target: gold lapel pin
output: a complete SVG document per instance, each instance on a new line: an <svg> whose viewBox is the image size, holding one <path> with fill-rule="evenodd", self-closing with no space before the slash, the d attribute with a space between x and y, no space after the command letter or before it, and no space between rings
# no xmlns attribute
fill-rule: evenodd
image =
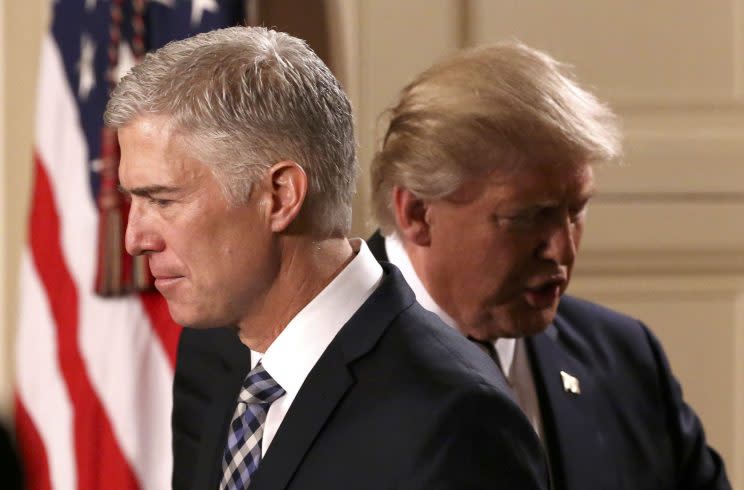
<svg viewBox="0 0 744 490"><path fill-rule="evenodd" d="M580 388L579 380L575 377L571 375L564 371L560 371L561 378L563 383L564 391L577 395L581 393Z"/></svg>

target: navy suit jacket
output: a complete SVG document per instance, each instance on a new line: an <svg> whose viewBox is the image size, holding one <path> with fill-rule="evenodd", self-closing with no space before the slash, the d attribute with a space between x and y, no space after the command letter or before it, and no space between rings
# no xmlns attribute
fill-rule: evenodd
<svg viewBox="0 0 744 490"><path fill-rule="evenodd" d="M557 490L633 490L730 489L722 460L707 444L701 422L683 399L680 386L672 374L666 357L658 341L645 325L636 320L592 303L564 295L561 300L555 320L545 331L526 340L541 411L552 474L553 488ZM378 260L387 261L383 237L377 232L367 243ZM576 395L564 389L561 371L579 379L580 393Z"/></svg>
<svg viewBox="0 0 744 490"><path fill-rule="evenodd" d="M415 302L415 297L394 265L383 264L385 275L379 287L335 337L308 376L280 426L250 485L251 490L278 490L479 489L494 488L531 490L547 488L547 473L543 452L532 428L511 398L493 363L484 353ZM242 381L250 367L250 351L240 343L233 329L192 330L184 329L180 340L174 384L173 433L174 466L173 483L174 490L217 490L228 426Z"/></svg>

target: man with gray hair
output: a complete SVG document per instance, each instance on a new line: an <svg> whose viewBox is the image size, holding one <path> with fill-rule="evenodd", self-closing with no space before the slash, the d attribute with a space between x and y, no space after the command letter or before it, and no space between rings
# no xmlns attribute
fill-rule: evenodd
<svg viewBox="0 0 744 490"><path fill-rule="evenodd" d="M563 295L568 285L584 227L588 203L594 191L592 164L619 159L619 133L614 114L590 93L580 87L564 67L544 53L514 42L468 49L430 67L402 90L398 103L391 110L388 130L372 165L373 210L382 231L368 241L377 258L397 265L422 305L483 347L492 357L548 453L554 490L668 489L730 489L721 458L707 445L700 421L685 402L659 343L643 323L592 303Z"/></svg>
<svg viewBox="0 0 744 490"><path fill-rule="evenodd" d="M147 256L157 289L164 295L174 320L188 327L181 336L174 388L174 489L381 489L546 488L547 474L538 440L487 356L419 306L395 267L378 264L363 241L348 238L357 168L350 103L333 75L303 41L265 28L233 28L211 32L170 44L148 56L123 79L113 93L105 114L106 124L117 129L121 147L120 180L122 189L132 197L125 243L130 254Z"/></svg>

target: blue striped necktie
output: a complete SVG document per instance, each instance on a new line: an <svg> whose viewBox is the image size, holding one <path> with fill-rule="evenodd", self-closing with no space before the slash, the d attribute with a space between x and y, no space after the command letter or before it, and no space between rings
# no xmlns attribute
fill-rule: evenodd
<svg viewBox="0 0 744 490"><path fill-rule="evenodd" d="M231 422L222 464L223 474L220 485L220 490L244 490L248 488L253 474L257 469L261 459L261 444L265 419L271 403L286 393L271 377L260 362L246 377L240 392L237 405Z"/></svg>

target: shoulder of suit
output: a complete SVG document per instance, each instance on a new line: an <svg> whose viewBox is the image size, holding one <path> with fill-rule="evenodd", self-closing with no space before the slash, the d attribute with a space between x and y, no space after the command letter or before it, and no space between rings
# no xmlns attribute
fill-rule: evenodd
<svg viewBox="0 0 744 490"><path fill-rule="evenodd" d="M415 303L399 315L388 330L386 342L405 351L406 363L412 363L421 369L419 373L438 383L462 386L469 384L473 387L477 386L481 389L491 390L493 386L492 380L501 377L494 362L457 330L445 324L434 314Z"/></svg>
<svg viewBox="0 0 744 490"><path fill-rule="evenodd" d="M583 345L588 349L598 349L618 351L624 349L639 349L636 353L647 352L651 342L654 342L651 332L640 320L593 302L566 295L561 300L556 317L553 323L563 343L569 343L579 347Z"/></svg>
<svg viewBox="0 0 744 490"><path fill-rule="evenodd" d="M636 329L645 327L640 320L629 315L617 311L602 305L589 301L568 295L564 295L561 299L557 314L557 320L579 325L586 324L590 324L594 325L598 324L605 325L609 328Z"/></svg>

